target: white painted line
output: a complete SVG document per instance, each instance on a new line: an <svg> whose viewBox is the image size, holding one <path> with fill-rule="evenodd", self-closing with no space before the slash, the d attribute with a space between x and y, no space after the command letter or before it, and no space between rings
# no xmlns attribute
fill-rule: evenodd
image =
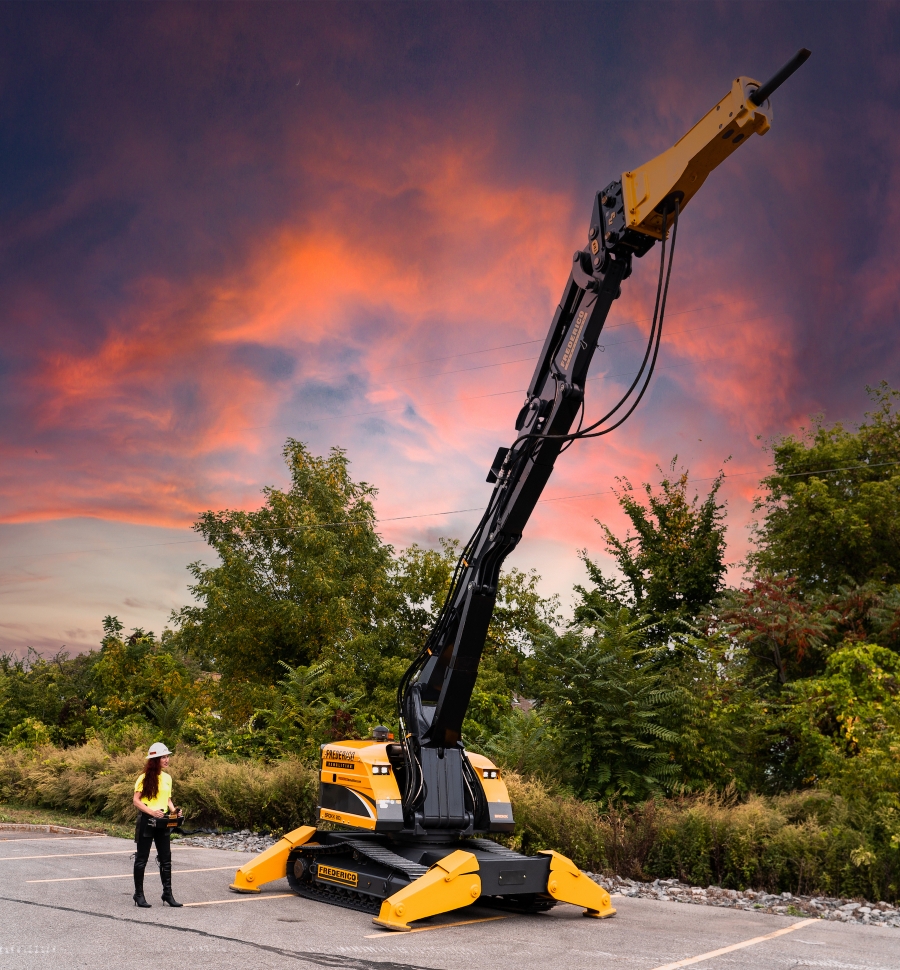
<svg viewBox="0 0 900 970"><path fill-rule="evenodd" d="M295 897L294 893L286 894L269 894L256 896L247 894L237 898L182 904L186 907L195 907L202 906L244 902Z"/></svg>
<svg viewBox="0 0 900 970"><path fill-rule="evenodd" d="M811 917L763 936L756 937L739 943L734 944L690 958L656 967L652 970L675 970L701 962L763 942L795 931L819 920Z"/></svg>
<svg viewBox="0 0 900 970"><path fill-rule="evenodd" d="M26 880L25 882L30 884L37 883L54 883L74 881L81 881L100 880L122 878L132 878L133 873L127 873L125 874L120 874L97 876L69 877L62 878L46 879ZM173 875L177 874L228 870L233 871L233 866L195 869L181 870L173 870Z"/></svg>
<svg viewBox="0 0 900 970"><path fill-rule="evenodd" d="M133 854L135 849L120 850L101 852L73 853L37 855L28 855L8 857L0 857L0 862L7 861L14 861L40 859L103 856L123 854ZM171 851L204 851L198 847L177 846L173 846Z"/></svg>
<svg viewBox="0 0 900 970"><path fill-rule="evenodd" d="M474 919L425 927L416 928L406 931L393 931L387 928L377 933L364 935L368 939L382 939L393 937L402 939L413 933L418 933L446 929L473 924L506 919L508 917L503 915Z"/></svg>

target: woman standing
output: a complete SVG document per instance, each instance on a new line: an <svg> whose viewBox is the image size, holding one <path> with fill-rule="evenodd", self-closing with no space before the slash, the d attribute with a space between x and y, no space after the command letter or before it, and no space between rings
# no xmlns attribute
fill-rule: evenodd
<svg viewBox="0 0 900 970"><path fill-rule="evenodd" d="M169 830L165 824L155 825L148 824L150 819L162 819L166 813L181 814L171 800L172 778L164 769L168 767L171 753L163 743L157 742L150 747L144 771L136 781L133 802L139 812L135 836L137 847L134 865L134 878L135 890L133 898L135 905L144 908L150 907L143 894L143 878L151 847L155 841L163 890L162 901L173 907L183 906L173 898L171 886L171 854Z"/></svg>

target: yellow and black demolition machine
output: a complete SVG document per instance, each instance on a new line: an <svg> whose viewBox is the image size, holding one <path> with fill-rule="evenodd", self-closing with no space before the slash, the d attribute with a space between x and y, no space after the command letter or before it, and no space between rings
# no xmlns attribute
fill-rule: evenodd
<svg viewBox="0 0 900 970"><path fill-rule="evenodd" d="M413 921L478 903L536 913L564 902L582 907L586 916L602 918L615 915L607 892L554 850L526 856L481 836L514 832L513 812L501 771L485 757L464 750L461 734L494 607L500 566L518 542L562 449L575 439L602 436L620 425L638 405L653 372L659 347L679 215L713 169L755 133L765 135L772 121L771 93L810 56L803 49L765 85L746 77L735 78L728 93L673 147L642 166L627 172L596 194L585 248L575 253L571 271L515 425L517 436L509 448L499 448L486 480L495 486L488 506L460 558L445 602L424 647L398 684L399 739L394 741L380 728L373 739L329 744L322 749L318 817L339 828L301 827L237 871L232 891L257 894L265 883L285 877L299 896L373 913L376 925L405 932ZM584 383L605 322L636 257L643 257L659 241L662 248L655 310L643 362L629 390L603 418L583 427ZM666 242L671 239L666 270Z"/></svg>

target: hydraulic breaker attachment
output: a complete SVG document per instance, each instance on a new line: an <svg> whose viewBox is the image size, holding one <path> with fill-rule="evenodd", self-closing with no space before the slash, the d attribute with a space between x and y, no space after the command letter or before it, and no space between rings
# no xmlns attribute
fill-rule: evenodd
<svg viewBox="0 0 900 970"><path fill-rule="evenodd" d="M472 853L456 850L434 865L422 876L384 901L378 917L373 919L374 923L394 931L410 931L410 922L470 905L481 896L481 880L478 874L478 861Z"/></svg>
<svg viewBox="0 0 900 970"><path fill-rule="evenodd" d="M285 835L278 843L266 850L249 863L237 870L235 881L229 886L230 890L239 893L259 893L262 885L286 876L288 857L292 849L309 841L316 833L315 826L303 826Z"/></svg>
<svg viewBox="0 0 900 970"><path fill-rule="evenodd" d="M616 909L612 907L609 894L578 869L571 860L552 850L542 850L539 854L551 856L547 891L555 900L585 907L583 915L596 918L607 918L615 915Z"/></svg>

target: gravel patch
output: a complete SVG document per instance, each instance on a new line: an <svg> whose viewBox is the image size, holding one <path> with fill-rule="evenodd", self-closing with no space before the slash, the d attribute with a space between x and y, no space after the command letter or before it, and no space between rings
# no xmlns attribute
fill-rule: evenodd
<svg viewBox="0 0 900 970"><path fill-rule="evenodd" d="M693 887L674 879L667 879L644 882L589 873L590 877L613 895L653 899L689 904L729 908L780 915L813 917L856 924L886 926L900 928L900 910L883 901L877 903L821 896L800 896L789 893L773 894L751 890L740 891L725 889L717 886ZM178 840L179 844L248 853L260 853L279 841L271 836L244 830L228 833L187 836Z"/></svg>
<svg viewBox="0 0 900 970"><path fill-rule="evenodd" d="M900 910L883 901L877 903L821 896L800 896L789 893L773 894L750 890L740 891L724 889L717 886L693 887L674 879L667 879L644 882L589 873L590 877L613 895L663 900L688 904L712 906L781 915L813 917L858 924L886 926L900 928Z"/></svg>
<svg viewBox="0 0 900 970"><path fill-rule="evenodd" d="M260 853L274 844L279 840L267 835L252 832L248 830L226 833L189 836L178 839L179 845L221 849L232 851L252 853Z"/></svg>

